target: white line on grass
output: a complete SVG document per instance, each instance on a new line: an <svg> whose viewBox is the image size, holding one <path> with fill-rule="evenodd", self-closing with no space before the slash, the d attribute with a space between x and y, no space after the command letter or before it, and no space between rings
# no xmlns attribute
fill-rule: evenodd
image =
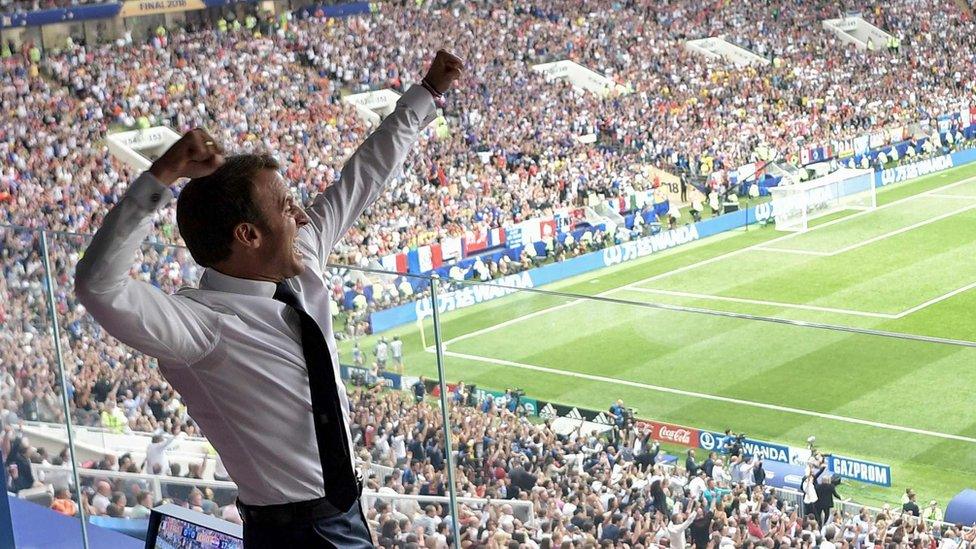
<svg viewBox="0 0 976 549"><path fill-rule="evenodd" d="M886 239L945 219L971 210L976 209L976 204L969 205L905 227L850 245L830 253L831 256L841 254L868 245L881 241Z"/></svg>
<svg viewBox="0 0 976 549"><path fill-rule="evenodd" d="M804 255L824 257L832 255L832 252L827 252L806 250L786 248L782 248L765 246L761 246L754 249L759 250L780 253L784 253L800 255Z"/></svg>
<svg viewBox="0 0 976 549"><path fill-rule="evenodd" d="M966 179L888 203L871 210L862 210L850 215L835 219L810 228L805 232L793 232L774 239L729 252L695 263L643 279L616 289L608 290L607 293L661 279L702 266L750 251L767 247L772 244L793 238L862 216L874 212L895 206L930 194L937 190L943 190L955 187L971 181L976 181L976 175Z"/></svg>
<svg viewBox="0 0 976 549"><path fill-rule="evenodd" d="M943 301L961 293L965 292L976 287L976 282L974 282L932 299L908 309L896 315L896 318L901 318L939 302Z"/></svg>
<svg viewBox="0 0 976 549"><path fill-rule="evenodd" d="M540 366L449 351L445 350L443 355L550 374L631 387L705 400L709 400L818 418L853 424L863 425L872 427L970 443L976 443L976 438L867 420L808 410L691 391L596 375L562 370Z"/></svg>
<svg viewBox="0 0 976 549"><path fill-rule="evenodd" d="M930 197L950 199L962 199L960 198L976 199L976 195L964 194L931 194Z"/></svg>
<svg viewBox="0 0 976 549"><path fill-rule="evenodd" d="M886 319L901 318L895 314L880 313L818 306L802 304L789 303L722 296L706 294L647 288L633 287L626 290L647 293L721 301L748 304L762 305L841 314Z"/></svg>
<svg viewBox="0 0 976 549"><path fill-rule="evenodd" d="M956 187L976 180L976 175L956 182L941 186L931 190L893 201L871 210L865 210L817 225L802 233L790 233L771 240L735 250L643 279L620 287L610 289L595 295L599 297L607 296L615 292L640 285L726 259L778 242L796 237L801 234L806 234L873 212L884 209L941 191ZM445 348L451 344L497 330L513 324L586 301L585 297L576 300L540 310L465 334L456 337L443 342Z"/></svg>

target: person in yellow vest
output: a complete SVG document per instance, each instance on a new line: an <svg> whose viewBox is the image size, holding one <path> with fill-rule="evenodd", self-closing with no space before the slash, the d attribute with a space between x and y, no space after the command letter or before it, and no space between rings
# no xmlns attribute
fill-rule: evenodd
<svg viewBox="0 0 976 549"><path fill-rule="evenodd" d="M239 32L241 28L241 25L239 20L235 18L232 23L231 26L233 32Z"/></svg>
<svg viewBox="0 0 976 549"><path fill-rule="evenodd" d="M41 53L40 49L36 45L32 45L28 52L29 60L35 65L39 63L41 59Z"/></svg>
<svg viewBox="0 0 976 549"><path fill-rule="evenodd" d="M166 37L167 33L166 29L163 25L159 25L156 29L155 32L157 36L161 39Z"/></svg>
<svg viewBox="0 0 976 549"><path fill-rule="evenodd" d="M867 50L872 52L875 51L875 46L874 42L872 38L868 38L867 45Z"/></svg>
<svg viewBox="0 0 976 549"><path fill-rule="evenodd" d="M6 59L11 57L12 55L11 49L7 43L3 43L0 49L0 58Z"/></svg>
<svg viewBox="0 0 976 549"><path fill-rule="evenodd" d="M114 400L109 400L107 407L101 413L100 418L103 427L115 433L123 433L128 425L127 419L122 411Z"/></svg>
<svg viewBox="0 0 976 549"><path fill-rule="evenodd" d="M222 34L227 32L227 21L222 17L220 18L219 18L217 22L217 26L218 32Z"/></svg>
<svg viewBox="0 0 976 549"><path fill-rule="evenodd" d="M245 19L245 28L251 33L255 27L257 23L257 18L252 14L248 14Z"/></svg>

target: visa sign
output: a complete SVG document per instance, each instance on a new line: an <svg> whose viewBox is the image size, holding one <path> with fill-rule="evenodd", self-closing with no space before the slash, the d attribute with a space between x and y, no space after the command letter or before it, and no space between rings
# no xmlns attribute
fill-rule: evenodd
<svg viewBox="0 0 976 549"><path fill-rule="evenodd" d="M879 486L891 487L891 471L890 466L856 459L839 456L830 456L828 467L831 472L845 478Z"/></svg>

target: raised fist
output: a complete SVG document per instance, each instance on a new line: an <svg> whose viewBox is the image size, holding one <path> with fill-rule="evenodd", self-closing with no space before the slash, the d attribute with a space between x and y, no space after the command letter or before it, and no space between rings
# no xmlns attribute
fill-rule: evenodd
<svg viewBox="0 0 976 549"><path fill-rule="evenodd" d="M170 147L164 154L153 163L149 170L160 182L166 185L170 185L181 178L199 178L210 174L217 170L224 162L224 148L204 130L199 127L187 133Z"/></svg>
<svg viewBox="0 0 976 549"><path fill-rule="evenodd" d="M464 65L460 58L444 50L439 50L436 54L424 79L430 85L439 93L443 93L449 90L451 86L460 76L463 69Z"/></svg>

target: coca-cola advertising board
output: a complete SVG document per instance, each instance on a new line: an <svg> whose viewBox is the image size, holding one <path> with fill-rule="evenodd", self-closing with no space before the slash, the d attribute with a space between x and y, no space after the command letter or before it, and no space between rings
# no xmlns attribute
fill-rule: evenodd
<svg viewBox="0 0 976 549"><path fill-rule="evenodd" d="M699 446L699 430L668 423L647 421L638 419L635 423L639 430L643 431L650 430L652 438L660 442L691 447L695 448Z"/></svg>

